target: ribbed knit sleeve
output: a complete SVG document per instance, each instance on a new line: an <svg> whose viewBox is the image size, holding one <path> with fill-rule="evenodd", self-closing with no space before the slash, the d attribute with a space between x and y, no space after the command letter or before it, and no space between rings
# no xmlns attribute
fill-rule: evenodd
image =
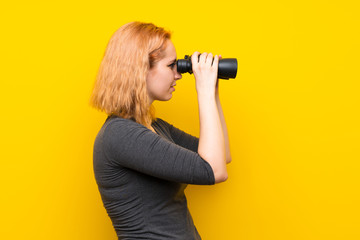
<svg viewBox="0 0 360 240"><path fill-rule="evenodd" d="M103 140L104 147L109 163L111 164L132 169L145 174L153 176L158 178L176 182L189 184L210 185L215 184L214 172L208 162L201 158L199 154L182 146L172 142L156 134L142 125L127 119L118 118L112 120L106 127L104 131ZM191 145L193 149L197 148L194 143L196 139L191 138ZM187 141L187 137L181 137L182 141ZM176 137L180 132L171 135ZM177 131L173 129L173 133Z"/></svg>
<svg viewBox="0 0 360 240"><path fill-rule="evenodd" d="M167 129L169 134L176 144L195 152L198 152L198 148L199 140L198 138L185 132L162 119L157 117L157 121L155 123L164 129Z"/></svg>

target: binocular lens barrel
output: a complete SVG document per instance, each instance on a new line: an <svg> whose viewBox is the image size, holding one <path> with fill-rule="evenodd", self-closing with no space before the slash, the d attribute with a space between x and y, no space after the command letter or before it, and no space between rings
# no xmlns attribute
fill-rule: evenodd
<svg viewBox="0 0 360 240"><path fill-rule="evenodd" d="M237 74L238 65L237 60L236 58L225 58L219 60L218 71L218 78L220 79L224 79L235 78ZM187 55L185 55L184 59L179 59L177 62L177 71L180 73L184 73L188 72L192 75L192 67L191 56Z"/></svg>

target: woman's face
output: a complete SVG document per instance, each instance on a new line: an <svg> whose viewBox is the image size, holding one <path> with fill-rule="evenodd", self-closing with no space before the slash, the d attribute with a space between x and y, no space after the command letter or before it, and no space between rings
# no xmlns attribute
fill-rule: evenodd
<svg viewBox="0 0 360 240"><path fill-rule="evenodd" d="M155 64L149 71L147 77L147 88L149 99L151 104L154 100L166 101L170 100L172 96L172 92L175 91L176 80L178 80L182 78L181 74L177 72L176 63L177 56L175 48L171 40L167 40L163 58L157 62Z"/></svg>

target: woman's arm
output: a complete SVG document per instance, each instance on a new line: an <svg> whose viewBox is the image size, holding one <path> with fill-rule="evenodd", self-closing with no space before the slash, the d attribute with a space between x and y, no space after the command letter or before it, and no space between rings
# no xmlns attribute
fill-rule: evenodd
<svg viewBox="0 0 360 240"><path fill-rule="evenodd" d="M200 124L200 135L199 140L198 153L203 159L209 163L213 170L215 178L215 183L226 181L227 177L225 141L220 117L215 94L215 89L217 81L218 63L218 56L213 57L211 53L210 54L204 53L199 56L199 52L195 52L192 56L192 67L196 82L196 88L198 96L198 100Z"/></svg>
<svg viewBox="0 0 360 240"><path fill-rule="evenodd" d="M170 181L190 184L211 185L215 183L215 176L211 165L197 153L182 147L154 133L144 126L129 119L117 118L111 120L96 138L94 149L94 161L99 162L106 161L108 165L111 165L119 169L126 168L152 176Z"/></svg>
<svg viewBox="0 0 360 240"><path fill-rule="evenodd" d="M226 156L226 162L227 164L231 162L232 159L230 149L229 139L228 134L227 127L223 112L222 107L220 102L218 86L218 82L216 86L216 91L215 93L217 106L219 113L220 118L223 132L225 142Z"/></svg>
<svg viewBox="0 0 360 240"><path fill-rule="evenodd" d="M198 149L198 144L199 140L198 137L196 137L188 133L187 133L164 120L160 118L157 118L157 119L154 123L157 127L168 130L168 132L172 140L178 145L192 151L197 153Z"/></svg>

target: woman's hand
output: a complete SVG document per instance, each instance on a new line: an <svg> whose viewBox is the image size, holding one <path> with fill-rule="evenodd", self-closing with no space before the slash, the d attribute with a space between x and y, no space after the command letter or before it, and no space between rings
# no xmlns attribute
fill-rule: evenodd
<svg viewBox="0 0 360 240"><path fill-rule="evenodd" d="M209 163L213 170L215 179L215 183L223 182L227 179L226 158L225 142L222 128L222 124L217 105L218 101L218 97L216 96L218 80L218 64L219 60L218 56L213 57L211 53L210 54L204 53L199 56L199 52L195 52L192 56L192 68L196 81L196 87L198 98L199 112L200 128L200 132L198 149L198 153L203 159Z"/></svg>
<svg viewBox="0 0 360 240"><path fill-rule="evenodd" d="M215 89L215 93L218 98L219 96L219 78L217 78L216 86ZM221 55L218 56L219 60L219 62L222 58L222 56Z"/></svg>
<svg viewBox="0 0 360 240"><path fill-rule="evenodd" d="M199 51L192 54L192 70L196 80L196 89L198 94L214 94L218 84L218 77L217 79L219 58L216 54L214 58L212 54L203 53L200 55Z"/></svg>

